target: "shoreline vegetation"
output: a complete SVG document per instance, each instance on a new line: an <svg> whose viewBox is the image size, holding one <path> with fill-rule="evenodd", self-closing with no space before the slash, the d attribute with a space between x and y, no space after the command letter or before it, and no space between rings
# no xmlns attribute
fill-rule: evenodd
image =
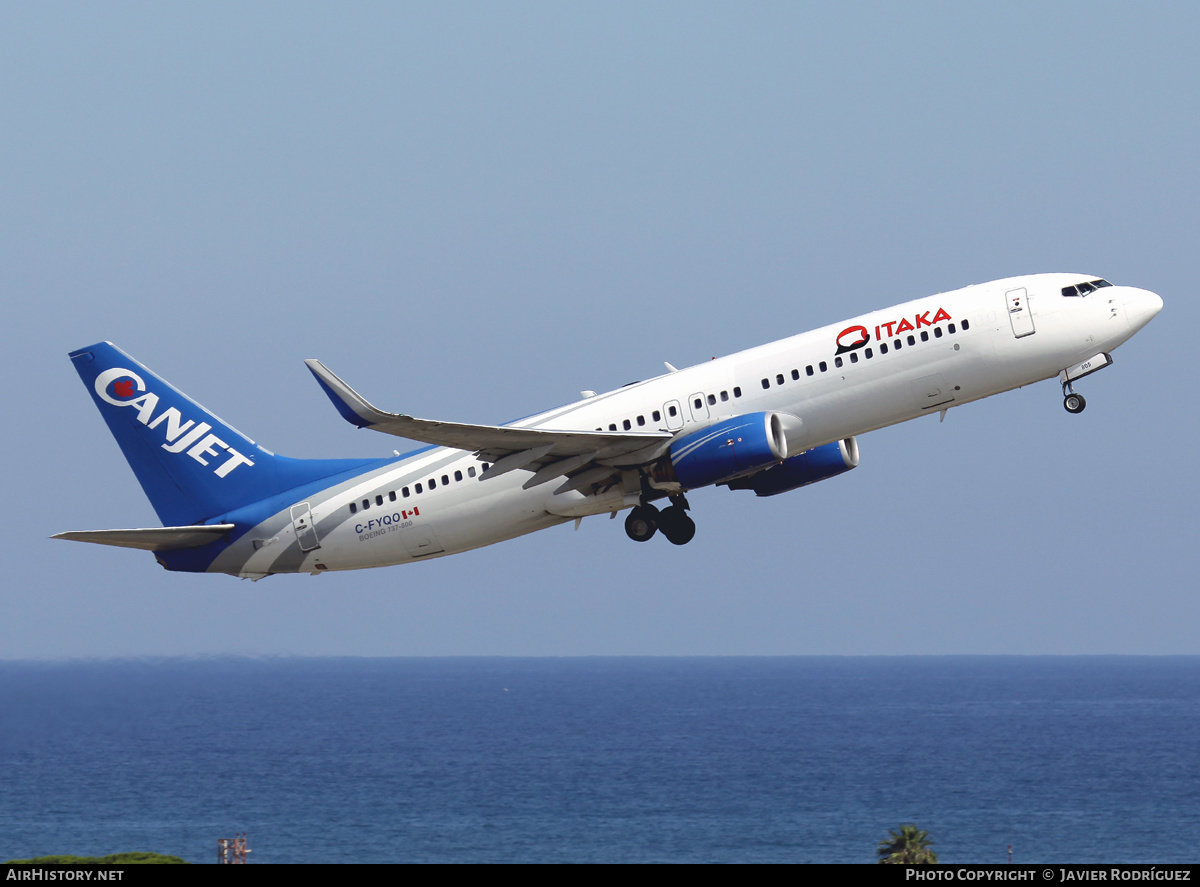
<svg viewBox="0 0 1200 887"><path fill-rule="evenodd" d="M191 864L180 857L149 852L126 852L100 856L52 855L26 859L9 859L4 865L34 864L81 865L118 865L141 864Z"/></svg>

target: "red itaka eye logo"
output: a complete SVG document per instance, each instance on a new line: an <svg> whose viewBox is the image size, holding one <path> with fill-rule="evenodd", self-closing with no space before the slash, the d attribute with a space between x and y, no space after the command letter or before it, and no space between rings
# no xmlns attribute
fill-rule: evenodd
<svg viewBox="0 0 1200 887"><path fill-rule="evenodd" d="M121 380L113 382L113 391L115 396L119 398L132 398L135 394L134 382L131 380Z"/></svg>
<svg viewBox="0 0 1200 887"><path fill-rule="evenodd" d="M867 328L857 325L843 330L836 338L837 349L835 353L839 355L848 351L853 351L866 345L870 338Z"/></svg>

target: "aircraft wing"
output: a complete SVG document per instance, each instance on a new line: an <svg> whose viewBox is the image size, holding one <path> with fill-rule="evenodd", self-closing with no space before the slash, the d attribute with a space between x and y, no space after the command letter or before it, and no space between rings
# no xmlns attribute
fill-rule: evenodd
<svg viewBox="0 0 1200 887"><path fill-rule="evenodd" d="M657 457L674 435L664 431L642 432L591 432L466 424L423 419L382 411L372 405L319 361L311 358L306 364L341 415L352 424L416 441L475 452L483 459L494 463L483 476L493 476L519 468L543 466L535 475L540 483L597 463L636 465Z"/></svg>

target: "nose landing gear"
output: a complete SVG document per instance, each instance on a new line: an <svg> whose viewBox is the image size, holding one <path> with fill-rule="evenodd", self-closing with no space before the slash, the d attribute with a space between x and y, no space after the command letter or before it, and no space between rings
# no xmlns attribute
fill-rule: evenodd
<svg viewBox="0 0 1200 887"><path fill-rule="evenodd" d="M1084 397L1074 391L1070 379L1062 382L1062 387L1064 398L1064 407L1069 413L1076 414L1081 413L1086 407L1086 401Z"/></svg>
<svg viewBox="0 0 1200 887"><path fill-rule="evenodd" d="M1060 372L1059 377L1062 387L1065 408L1069 413L1076 414L1083 412L1086 406L1086 401L1082 395L1076 393L1072 386L1072 382L1091 374L1111 365L1113 361L1109 354L1102 352L1086 360L1067 368Z"/></svg>

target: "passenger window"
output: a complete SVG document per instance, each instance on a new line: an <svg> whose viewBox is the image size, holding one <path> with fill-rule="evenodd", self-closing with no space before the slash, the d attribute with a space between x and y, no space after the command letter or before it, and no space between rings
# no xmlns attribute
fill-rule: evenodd
<svg viewBox="0 0 1200 887"><path fill-rule="evenodd" d="M819 364L819 370L823 373L827 371L828 367L826 361L820 361Z"/></svg>
<svg viewBox="0 0 1200 887"><path fill-rule="evenodd" d="M652 421L657 422L661 421L661 415L660 411L656 410L652 412Z"/></svg>
<svg viewBox="0 0 1200 887"><path fill-rule="evenodd" d="M835 358L835 367L840 368L843 366L843 359L839 356Z"/></svg>
<svg viewBox="0 0 1200 887"><path fill-rule="evenodd" d="M463 479L463 475L461 470L456 470L454 474L456 482L461 482Z"/></svg>
<svg viewBox="0 0 1200 887"><path fill-rule="evenodd" d="M489 467L489 463L484 462L486 463L482 463L482 471L486 473Z"/></svg>
<svg viewBox="0 0 1200 887"><path fill-rule="evenodd" d="M624 430L631 430L631 423L629 419L623 419L622 425Z"/></svg>
<svg viewBox="0 0 1200 887"><path fill-rule="evenodd" d="M851 363L858 363L858 354L856 351L850 353L850 359Z"/></svg>
<svg viewBox="0 0 1200 887"><path fill-rule="evenodd" d="M800 375L798 369L793 369L791 372L791 377L794 381L799 379Z"/></svg>
<svg viewBox="0 0 1200 887"><path fill-rule="evenodd" d="M764 390L769 389L770 385L769 379L764 378L760 381Z"/></svg>
<svg viewBox="0 0 1200 887"><path fill-rule="evenodd" d="M734 397L739 399L742 395L740 387L736 387L733 389Z"/></svg>
<svg viewBox="0 0 1200 887"><path fill-rule="evenodd" d="M943 335L943 331L941 327L936 327L934 330L934 338L941 338Z"/></svg>
<svg viewBox="0 0 1200 887"><path fill-rule="evenodd" d="M708 405L712 406L716 404L716 396L710 393L707 397Z"/></svg>
<svg viewBox="0 0 1200 887"><path fill-rule="evenodd" d="M872 348L868 347L865 350L865 357L870 360L873 356Z"/></svg>
<svg viewBox="0 0 1200 887"><path fill-rule="evenodd" d="M449 484L449 479L448 475L444 475L441 477L441 481L443 485L444 486L445 486Z"/></svg>
<svg viewBox="0 0 1200 887"><path fill-rule="evenodd" d="M879 347L881 355L888 353L888 347L887 343L881 343Z"/></svg>
<svg viewBox="0 0 1200 887"><path fill-rule="evenodd" d="M907 337L907 345L911 346L915 345L915 338L912 334Z"/></svg>
<svg viewBox="0 0 1200 887"><path fill-rule="evenodd" d="M353 514L357 512L357 507L356 503L351 502L349 506L350 513Z"/></svg>
<svg viewBox="0 0 1200 887"><path fill-rule="evenodd" d="M969 331L969 321L965 318L961 323L962 331Z"/></svg>
<svg viewBox="0 0 1200 887"><path fill-rule="evenodd" d="M467 472L468 476L472 478L476 476L476 470L474 466L470 466Z"/></svg>
<svg viewBox="0 0 1200 887"><path fill-rule="evenodd" d="M401 493L403 498L407 498L410 497L410 488L406 486L402 488Z"/></svg>
<svg viewBox="0 0 1200 887"><path fill-rule="evenodd" d="M893 342L893 350L901 350L902 346L902 340L898 338Z"/></svg>
<svg viewBox="0 0 1200 887"><path fill-rule="evenodd" d="M729 399L728 392L724 390L720 392L720 398L722 402L727 402Z"/></svg>
<svg viewBox="0 0 1200 887"><path fill-rule="evenodd" d="M668 408L668 412L671 417L675 417L677 414L677 408L673 405Z"/></svg>
<svg viewBox="0 0 1200 887"><path fill-rule="evenodd" d="M814 375L814 368L811 364L806 367L806 376L810 376Z"/></svg>
<svg viewBox="0 0 1200 887"><path fill-rule="evenodd" d="M923 342L929 341L929 335L928 331L922 331L920 335Z"/></svg>
<svg viewBox="0 0 1200 887"><path fill-rule="evenodd" d="M776 381L777 385L783 385L785 380L784 374L777 374Z"/></svg>
<svg viewBox="0 0 1200 887"><path fill-rule="evenodd" d="M383 502L383 497L381 493L375 497L376 505L382 506Z"/></svg>
<svg viewBox="0 0 1200 887"><path fill-rule="evenodd" d="M698 410L702 409L703 405L703 399L698 397L694 401L694 408Z"/></svg>
<svg viewBox="0 0 1200 887"><path fill-rule="evenodd" d="M644 416L640 415L636 417L636 421L638 426L645 426L645 421Z"/></svg>
<svg viewBox="0 0 1200 887"><path fill-rule="evenodd" d="M414 486L416 494L422 494L423 490L422 484L418 482Z"/></svg>
<svg viewBox="0 0 1200 887"><path fill-rule="evenodd" d="M436 479L431 477L428 481L428 487L431 491L436 489Z"/></svg>
<svg viewBox="0 0 1200 887"><path fill-rule="evenodd" d="M951 334L955 334L956 330L955 324L951 323L948 326L948 332Z"/></svg>
<svg viewBox="0 0 1200 887"><path fill-rule="evenodd" d="M394 490L389 492L389 501L394 502L397 500L396 492Z"/></svg>
<svg viewBox="0 0 1200 887"><path fill-rule="evenodd" d="M615 423L610 423L609 428L609 430L614 432L617 431L617 427Z"/></svg>
<svg viewBox="0 0 1200 887"><path fill-rule="evenodd" d="M370 500L365 498L362 502L362 506L363 510L368 510L370 506Z"/></svg>

